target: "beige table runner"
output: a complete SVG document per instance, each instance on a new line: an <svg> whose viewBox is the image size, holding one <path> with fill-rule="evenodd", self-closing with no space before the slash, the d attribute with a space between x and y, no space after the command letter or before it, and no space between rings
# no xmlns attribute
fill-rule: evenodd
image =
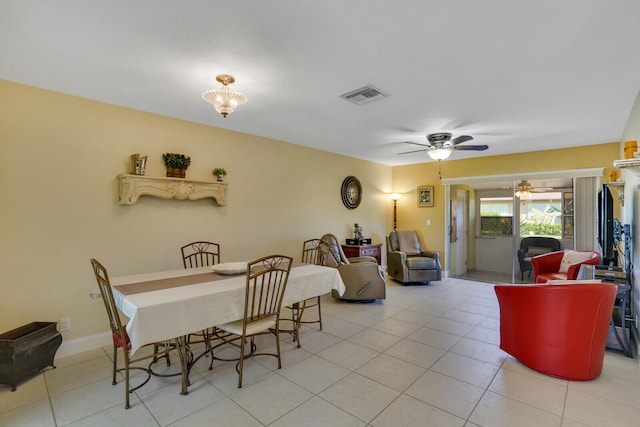
<svg viewBox="0 0 640 427"><path fill-rule="evenodd" d="M227 279L234 276L243 275L247 273L242 273L235 275L224 275L213 272L184 276L180 276L143 282L114 286L122 295L129 295L153 291L162 290L184 286ZM305 265L305 263L293 261L292 268L299 266Z"/></svg>
<svg viewBox="0 0 640 427"><path fill-rule="evenodd" d="M205 273L186 276L181 276L131 284L114 286L121 294L128 295L185 286L201 283L226 279L232 276L227 275L223 275L212 272Z"/></svg>

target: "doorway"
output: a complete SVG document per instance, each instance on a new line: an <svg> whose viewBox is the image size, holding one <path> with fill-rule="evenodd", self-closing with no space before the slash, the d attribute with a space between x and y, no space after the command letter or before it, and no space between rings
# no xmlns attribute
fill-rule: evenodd
<svg viewBox="0 0 640 427"><path fill-rule="evenodd" d="M534 276L528 271L521 272L520 264L517 253L523 239L530 236L541 236L558 239L563 250L575 248L574 221L585 222L585 218L574 219L573 203L575 192L574 174L583 181L597 181L602 169L590 170L585 178L584 171L562 171L550 173L534 173L506 177L502 176L453 179L443 179L443 183L448 187L447 196L449 227L446 239L444 267L451 277L480 281L500 283L531 283ZM480 198L493 198L496 205L502 204L500 214L483 212ZM523 180L527 180L532 187L531 194L515 194L517 185ZM582 236L581 240L594 240L593 231L583 227L590 236ZM588 200L592 198L590 194L584 193L581 198ZM495 229L486 229L491 223ZM501 218L491 217L499 214Z"/></svg>

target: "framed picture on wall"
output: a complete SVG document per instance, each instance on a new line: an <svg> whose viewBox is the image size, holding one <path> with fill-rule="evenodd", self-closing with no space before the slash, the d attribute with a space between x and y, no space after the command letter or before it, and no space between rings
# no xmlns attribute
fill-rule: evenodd
<svg viewBox="0 0 640 427"><path fill-rule="evenodd" d="M417 190L417 207L434 207L434 186L419 186Z"/></svg>

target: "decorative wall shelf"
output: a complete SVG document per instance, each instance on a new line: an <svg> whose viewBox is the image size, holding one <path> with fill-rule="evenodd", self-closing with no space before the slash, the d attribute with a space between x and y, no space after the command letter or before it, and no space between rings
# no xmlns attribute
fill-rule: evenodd
<svg viewBox="0 0 640 427"><path fill-rule="evenodd" d="M624 206L624 182L620 181L616 182L605 183L608 187L615 188L617 193L618 199L621 206Z"/></svg>
<svg viewBox="0 0 640 427"><path fill-rule="evenodd" d="M191 200L197 200L205 198L213 198L216 202L218 206L226 206L227 183L189 180L180 178L152 177L128 174L118 175L119 183L119 203L129 205L136 203L139 197L145 195L166 199Z"/></svg>
<svg viewBox="0 0 640 427"><path fill-rule="evenodd" d="M634 159L614 160L614 168L626 169L630 169L635 173L636 177L640 178L640 158L632 158Z"/></svg>

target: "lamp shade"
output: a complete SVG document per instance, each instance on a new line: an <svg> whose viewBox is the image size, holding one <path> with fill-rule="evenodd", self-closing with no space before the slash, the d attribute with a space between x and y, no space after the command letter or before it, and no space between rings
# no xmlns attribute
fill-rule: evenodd
<svg viewBox="0 0 640 427"><path fill-rule="evenodd" d="M432 159L437 160L442 160L446 159L451 155L452 151L452 149L448 148L436 148L431 150L427 151L427 153Z"/></svg>
<svg viewBox="0 0 640 427"><path fill-rule="evenodd" d="M226 118L228 114L234 112L237 106L247 102L247 98L240 93L231 91L228 86L235 81L234 77L229 75L220 75L215 79L223 85L221 89L207 91L202 94L202 98L213 105L217 112L219 112L222 116Z"/></svg>

